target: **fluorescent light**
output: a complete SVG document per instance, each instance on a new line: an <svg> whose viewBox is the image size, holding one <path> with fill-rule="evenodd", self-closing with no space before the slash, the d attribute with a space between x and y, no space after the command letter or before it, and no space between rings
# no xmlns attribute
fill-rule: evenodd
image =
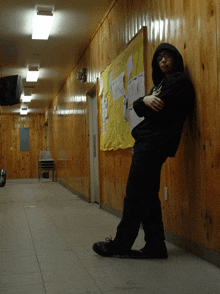
<svg viewBox="0 0 220 294"><path fill-rule="evenodd" d="M20 115L27 115L28 111L29 110L20 110Z"/></svg>
<svg viewBox="0 0 220 294"><path fill-rule="evenodd" d="M22 98L21 96L22 102L31 102L32 96L30 95L26 95L22 94Z"/></svg>
<svg viewBox="0 0 220 294"><path fill-rule="evenodd" d="M20 111L20 115L27 115L28 111L28 107L26 106L21 106Z"/></svg>
<svg viewBox="0 0 220 294"><path fill-rule="evenodd" d="M38 11L34 18L33 23L32 39L36 39L47 40L49 37L50 32L53 22L53 13L49 11Z"/></svg>
<svg viewBox="0 0 220 294"><path fill-rule="evenodd" d="M61 110L63 109L59 110L58 109L57 114L61 115L74 114L85 114L86 113L85 110L80 109L76 110L75 109L73 110L69 109L71 110Z"/></svg>
<svg viewBox="0 0 220 294"><path fill-rule="evenodd" d="M27 73L26 81L29 82L37 82L39 74L39 70L37 69L29 69Z"/></svg>

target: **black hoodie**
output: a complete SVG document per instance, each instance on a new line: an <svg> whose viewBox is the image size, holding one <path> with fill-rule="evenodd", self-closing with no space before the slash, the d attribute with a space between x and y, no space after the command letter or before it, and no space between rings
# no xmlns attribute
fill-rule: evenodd
<svg viewBox="0 0 220 294"><path fill-rule="evenodd" d="M152 62L152 76L155 87L150 92L149 96L152 94L154 89L162 82L161 92L158 97L164 101L164 108L158 112L155 111L146 105L143 101L144 97L137 99L133 104L134 110L139 117L144 117L145 119L132 130L132 135L135 139L134 152L147 152L151 156L161 154L166 155L170 157L174 157L178 148L185 119L189 112L192 108L192 104L194 100L194 88L189 78L184 71L183 60L181 55L177 49L172 45L168 43L161 43L155 51ZM172 71L167 78L158 65L157 57L160 50L164 50L166 49L173 51L174 61L174 66Z"/></svg>

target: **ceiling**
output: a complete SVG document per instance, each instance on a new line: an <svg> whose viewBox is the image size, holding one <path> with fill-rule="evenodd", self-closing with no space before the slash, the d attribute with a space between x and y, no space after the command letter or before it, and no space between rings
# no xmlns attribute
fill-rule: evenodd
<svg viewBox="0 0 220 294"><path fill-rule="evenodd" d="M38 5L34 0L7 0L5 1L0 1L0 77L15 75L21 75L23 82L23 87L32 87L32 101L28 103L29 113L44 113L46 108L59 91L69 75L84 50L89 43L99 24L105 15L113 0L82 0L78 1L74 0L69 1L61 0L54 0L42 2ZM52 8L54 15L54 20L52 29L48 40L32 40L32 20L39 6L42 8ZM34 83L26 82L27 68L40 65L40 72L38 81ZM20 109L20 103L12 106L1 106L1 113L19 113Z"/></svg>

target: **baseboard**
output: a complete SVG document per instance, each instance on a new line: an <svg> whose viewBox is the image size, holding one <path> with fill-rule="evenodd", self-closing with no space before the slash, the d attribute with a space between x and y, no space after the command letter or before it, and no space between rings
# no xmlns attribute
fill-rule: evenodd
<svg viewBox="0 0 220 294"><path fill-rule="evenodd" d="M188 252L193 254L209 262L218 267L220 267L220 254L216 252L210 250L205 247L204 247L184 238L174 234L166 231L165 234L166 241L167 241L179 247L184 249Z"/></svg>
<svg viewBox="0 0 220 294"><path fill-rule="evenodd" d="M122 212L113 208L110 206L105 204L101 204L100 207L104 210L120 218L122 218Z"/></svg>

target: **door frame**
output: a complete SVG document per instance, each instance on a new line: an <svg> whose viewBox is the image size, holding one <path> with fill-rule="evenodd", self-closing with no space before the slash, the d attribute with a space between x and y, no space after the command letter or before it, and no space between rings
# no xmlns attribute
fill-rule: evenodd
<svg viewBox="0 0 220 294"><path fill-rule="evenodd" d="M92 95L95 95L96 97L96 104L97 110L96 108L97 116L97 146L98 152L97 150L98 164L98 171L99 191L99 207L101 208L102 201L101 192L100 165L100 135L99 116L99 101L98 96L99 98L98 89L97 91L98 88L96 84L91 90L86 93L87 103L87 122L88 144L89 148L88 148L89 168L89 202L95 202L93 198L92 200L91 189L91 180L90 157L90 122L89 117L90 119L89 106L89 100ZM98 78L97 80L97 85L98 83Z"/></svg>

